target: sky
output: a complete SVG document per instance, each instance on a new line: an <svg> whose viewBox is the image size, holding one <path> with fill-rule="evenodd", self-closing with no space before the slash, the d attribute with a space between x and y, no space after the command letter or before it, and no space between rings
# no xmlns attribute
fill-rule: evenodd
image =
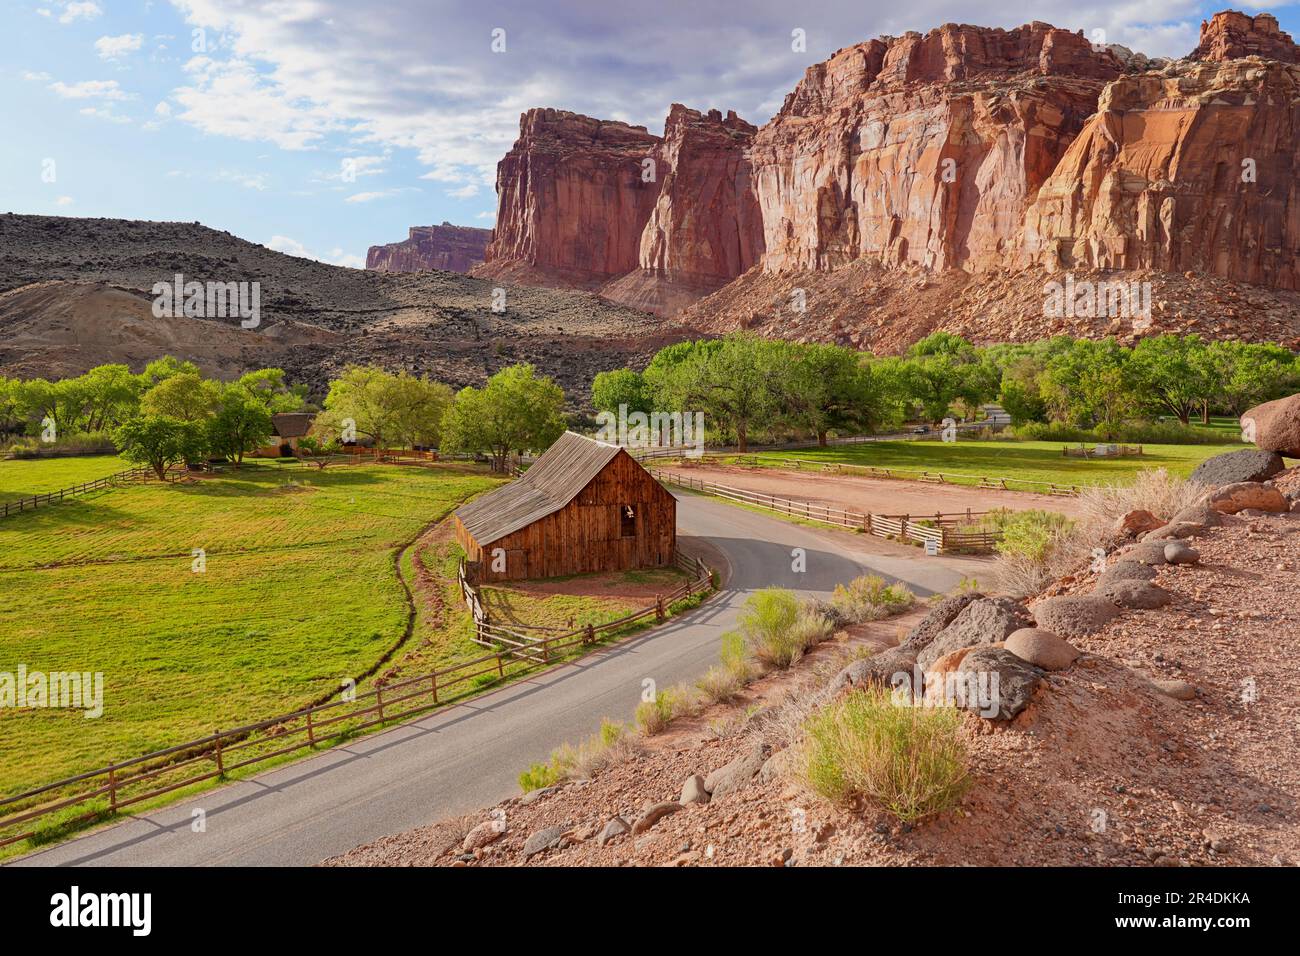
<svg viewBox="0 0 1300 956"><path fill-rule="evenodd" d="M522 111L545 105L646 126L657 134L673 101L698 109L733 109L756 125L770 119L808 66L855 42L956 22L1009 27L1036 19L1153 55L1184 55L1195 46L1201 20L1226 4L1181 0L1010 0L995 5L964 0L799 0L548 0L50 0L0 0L6 35L0 54L0 212L200 222L281 251L360 268L369 245L403 240L410 226L444 222L490 228L495 214L495 165L515 140ZM1300 36L1300 7L1287 3L1233 4L1234 9L1272 12L1293 36Z"/></svg>

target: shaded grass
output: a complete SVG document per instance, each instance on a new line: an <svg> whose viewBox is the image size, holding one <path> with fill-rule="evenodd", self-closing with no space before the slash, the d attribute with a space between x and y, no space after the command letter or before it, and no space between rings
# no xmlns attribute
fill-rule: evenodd
<svg viewBox="0 0 1300 956"><path fill-rule="evenodd" d="M131 469L134 465L115 455L99 455L36 459L22 459L0 460L0 503L12 501L35 495L48 493Z"/></svg>

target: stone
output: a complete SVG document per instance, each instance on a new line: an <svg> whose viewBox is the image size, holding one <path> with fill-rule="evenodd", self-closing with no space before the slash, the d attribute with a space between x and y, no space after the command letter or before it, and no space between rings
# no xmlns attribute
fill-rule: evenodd
<svg viewBox="0 0 1300 956"><path fill-rule="evenodd" d="M527 859L535 855L558 845L567 831L565 827L551 826L534 832L526 839L522 851L524 858Z"/></svg>
<svg viewBox="0 0 1300 956"><path fill-rule="evenodd" d="M1157 680L1152 683L1162 694L1180 700L1193 700L1197 695L1196 686L1186 681L1176 680Z"/></svg>
<svg viewBox="0 0 1300 956"><path fill-rule="evenodd" d="M1171 564L1193 564L1199 562L1200 556L1198 551L1181 541L1172 541L1165 545L1164 553L1167 562Z"/></svg>
<svg viewBox="0 0 1300 956"><path fill-rule="evenodd" d="M787 747L772 754L764 763L758 775L757 780L760 784L767 784L782 778L790 767L795 755L792 748Z"/></svg>
<svg viewBox="0 0 1300 956"><path fill-rule="evenodd" d="M462 843L462 850L468 853L480 849L501 838L507 830L505 824L499 820L491 819L479 823L466 834Z"/></svg>
<svg viewBox="0 0 1300 956"><path fill-rule="evenodd" d="M1300 458L1300 393L1288 396L1249 408L1240 418L1243 435L1254 442L1259 449L1274 452L1289 458Z"/></svg>
<svg viewBox="0 0 1300 956"><path fill-rule="evenodd" d="M1203 525L1193 522L1182 521L1164 525L1147 533L1142 536L1142 541L1154 541L1176 539L1181 539L1200 536L1206 532Z"/></svg>
<svg viewBox="0 0 1300 956"><path fill-rule="evenodd" d="M1164 551L1165 541L1142 542L1128 547L1119 553L1122 561L1133 562L1148 565L1161 565L1165 564Z"/></svg>
<svg viewBox="0 0 1300 956"><path fill-rule="evenodd" d="M1093 595L1070 595L1045 599L1034 606L1032 610L1038 626L1065 637L1078 637L1095 633L1121 614L1120 608L1106 597Z"/></svg>
<svg viewBox="0 0 1300 956"><path fill-rule="evenodd" d="M1010 635L1006 641L1005 649L1029 663L1048 671L1054 671L1066 668L1078 658L1081 652L1067 641L1052 632L1039 628L1022 628Z"/></svg>
<svg viewBox="0 0 1300 956"><path fill-rule="evenodd" d="M829 683L826 693L832 696L846 690L873 687L891 687L894 683L894 676L901 673L910 677L917 662L916 651L904 645L877 652L868 657L853 661L842 669Z"/></svg>
<svg viewBox="0 0 1300 956"><path fill-rule="evenodd" d="M683 805L695 803L709 803L710 795L704 785L704 778L697 774L687 778L683 785L679 802Z"/></svg>
<svg viewBox="0 0 1300 956"><path fill-rule="evenodd" d="M1116 534L1132 537L1152 530L1161 526L1163 522L1149 511L1142 509L1137 509L1126 513L1117 520L1115 526Z"/></svg>
<svg viewBox="0 0 1300 956"><path fill-rule="evenodd" d="M441 226L419 226L410 228L407 240L393 244L370 246L365 268L379 271L400 272L413 272L434 270L467 273L485 260L485 248L492 236L492 229L456 226L444 221Z"/></svg>
<svg viewBox="0 0 1300 956"><path fill-rule="evenodd" d="M1108 567L1099 577L1097 583L1099 588L1103 581L1119 580L1154 581L1158 573L1149 565L1134 561L1120 560Z"/></svg>
<svg viewBox="0 0 1300 956"><path fill-rule="evenodd" d="M713 771L705 778L704 787L714 800L749 786L761 770L771 752L770 747L761 741L749 743L742 753L724 766Z"/></svg>
<svg viewBox="0 0 1300 956"><path fill-rule="evenodd" d="M1242 482L1220 487L1211 493L1207 502L1210 507L1223 514L1233 514L1248 509L1252 509L1275 513L1286 513L1290 507L1290 501L1271 483Z"/></svg>
<svg viewBox="0 0 1300 956"><path fill-rule="evenodd" d="M1175 525L1184 524L1194 524L1206 529L1220 526L1225 522L1222 514L1203 502L1185 508L1174 515L1170 522Z"/></svg>
<svg viewBox="0 0 1300 956"><path fill-rule="evenodd" d="M639 835L650 829L661 819L682 809L682 804L672 801L664 801L652 805L644 811L642 815L633 823L631 831L634 836Z"/></svg>
<svg viewBox="0 0 1300 956"><path fill-rule="evenodd" d="M1099 581L1094 593L1107 599L1122 608L1137 609L1155 609L1169 604L1172 599L1170 592L1151 582L1138 580L1110 578Z"/></svg>
<svg viewBox="0 0 1300 956"><path fill-rule="evenodd" d="M631 829L626 820L621 816L615 816L607 821L597 838L597 844L603 847L617 837L629 833Z"/></svg>
<svg viewBox="0 0 1300 956"><path fill-rule="evenodd" d="M1190 481L1213 486L1251 481L1258 482L1264 481L1284 470L1285 466L1282 457L1275 452L1249 449L1213 456L1200 463L1189 476Z"/></svg>
<svg viewBox="0 0 1300 956"><path fill-rule="evenodd" d="M558 785L535 789L523 795L520 799L520 805L529 805L561 789Z"/></svg>
<svg viewBox="0 0 1300 956"><path fill-rule="evenodd" d="M964 610L971 602L985 597L980 592L964 591L957 594L946 597L932 605L921 622L914 626L900 645L912 650L914 654L920 652Z"/></svg>
<svg viewBox="0 0 1300 956"><path fill-rule="evenodd" d="M945 655L961 648L1004 641L1015 630L1033 625L1033 619L1019 602L1006 598L981 598L970 603L917 656L917 663L923 672Z"/></svg>
<svg viewBox="0 0 1300 956"><path fill-rule="evenodd" d="M1019 714L1028 704L1042 681L1043 671L1005 648L978 647L972 650L963 661L958 674L976 675L976 686L994 689L992 677L997 674L996 693L992 701L971 700L969 694L965 703L966 709L978 712L984 710L980 715L989 719L1009 720ZM987 675L987 684L982 683L979 675Z"/></svg>

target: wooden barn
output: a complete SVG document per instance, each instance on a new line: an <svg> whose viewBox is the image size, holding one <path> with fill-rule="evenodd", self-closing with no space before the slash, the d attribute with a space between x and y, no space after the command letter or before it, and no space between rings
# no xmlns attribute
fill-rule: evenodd
<svg viewBox="0 0 1300 956"><path fill-rule="evenodd" d="M463 506L454 513L455 535L471 563L476 561L479 581L551 577L572 574L671 566L675 548L675 499L623 448L567 432L518 479ZM496 549L504 550L504 569L495 561Z"/></svg>

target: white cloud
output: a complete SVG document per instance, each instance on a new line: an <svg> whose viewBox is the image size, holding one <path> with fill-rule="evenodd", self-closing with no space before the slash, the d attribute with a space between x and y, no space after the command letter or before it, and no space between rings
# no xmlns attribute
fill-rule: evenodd
<svg viewBox="0 0 1300 956"><path fill-rule="evenodd" d="M216 176L218 181L233 183L249 189L264 191L269 187L269 178L267 173L248 173L230 170L220 170Z"/></svg>
<svg viewBox="0 0 1300 956"><path fill-rule="evenodd" d="M102 8L92 0L74 0L74 2L59 2L62 12L58 19L60 23L67 24L80 20L89 20L97 18L103 13Z"/></svg>
<svg viewBox="0 0 1300 956"><path fill-rule="evenodd" d="M475 218L481 220L496 220L496 212L493 210L485 210L476 214Z"/></svg>
<svg viewBox="0 0 1300 956"><path fill-rule="evenodd" d="M335 248L327 255L323 256L312 253L303 243L289 237L275 235L266 244L268 248L293 256L311 259L329 264L357 268L365 268L365 257L349 253L340 248Z"/></svg>
<svg viewBox="0 0 1300 956"><path fill-rule="evenodd" d="M344 202L353 203L361 203L368 202L394 195L392 190L380 190L378 191L369 191L357 193L347 197Z"/></svg>
<svg viewBox="0 0 1300 956"><path fill-rule="evenodd" d="M74 201L72 197L64 195L56 198L55 203L58 206L63 207L71 205Z"/></svg>
<svg viewBox="0 0 1300 956"><path fill-rule="evenodd" d="M80 114L118 124L129 124L133 121L128 117L113 112L112 107L86 107L79 110Z"/></svg>
<svg viewBox="0 0 1300 956"><path fill-rule="evenodd" d="M172 114L172 109L169 103L164 100L155 105L154 111L155 115L164 118L169 118Z"/></svg>
<svg viewBox="0 0 1300 956"><path fill-rule="evenodd" d="M447 191L448 196L461 199L473 197L479 192L479 184L471 182L457 189Z"/></svg>
<svg viewBox="0 0 1300 956"><path fill-rule="evenodd" d="M45 82L51 80L51 74L44 72L39 72L25 71L23 74L23 79L30 82Z"/></svg>
<svg viewBox="0 0 1300 956"><path fill-rule="evenodd" d="M144 37L140 34L124 34L117 36L104 36L95 41L94 46L100 58L107 60L118 59L141 49Z"/></svg>
<svg viewBox="0 0 1300 956"><path fill-rule="evenodd" d="M92 80L69 84L59 81L50 84L49 88L63 98L72 99L101 99L118 101L128 99L128 94L121 90L117 81Z"/></svg>

